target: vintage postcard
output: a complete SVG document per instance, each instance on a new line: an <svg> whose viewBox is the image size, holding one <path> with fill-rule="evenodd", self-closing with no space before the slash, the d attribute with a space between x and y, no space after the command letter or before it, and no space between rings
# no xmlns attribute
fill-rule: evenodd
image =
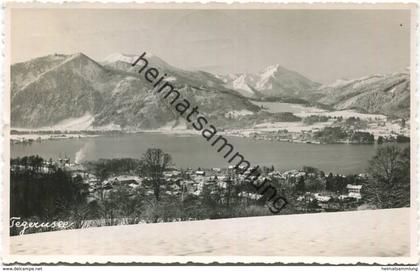
<svg viewBox="0 0 420 271"><path fill-rule="evenodd" d="M113 4L85 3L73 4L9 3L5 5L4 132L2 217L3 263L231 263L414 264L418 262L417 230L415 97L416 5L412 4L197 4Z"/></svg>

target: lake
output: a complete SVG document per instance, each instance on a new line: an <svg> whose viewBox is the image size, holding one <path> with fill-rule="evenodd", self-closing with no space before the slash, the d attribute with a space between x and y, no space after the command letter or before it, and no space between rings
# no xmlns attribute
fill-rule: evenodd
<svg viewBox="0 0 420 271"><path fill-rule="evenodd" d="M217 152L217 148L212 146L200 136L187 136L156 134L134 134L53 140L47 140L39 142L35 142L30 145L16 144L11 145L11 157L15 157L38 154L46 159L52 159L68 157L72 162L76 160L80 161L93 160L101 158L119 158L123 157L140 158L147 148L160 148L172 156L175 166L185 168L189 167L194 168L201 167L205 168L218 167L228 167L228 162ZM254 165L274 166L277 170L285 170L299 168L305 165L316 167L327 172L346 174L365 172L369 161L373 156L377 147L376 145L353 145L345 144L323 145L265 141L257 141L249 138L229 137L229 143L249 161Z"/></svg>

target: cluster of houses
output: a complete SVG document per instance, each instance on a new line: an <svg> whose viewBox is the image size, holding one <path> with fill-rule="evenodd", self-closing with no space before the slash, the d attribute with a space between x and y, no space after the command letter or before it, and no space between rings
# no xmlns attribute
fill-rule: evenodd
<svg viewBox="0 0 420 271"><path fill-rule="evenodd" d="M162 193L183 198L189 195L202 196L205 189L211 194L218 194L222 196L230 187L249 181L247 177L252 169L246 171L241 173L240 170L236 170L232 165L227 168L193 169L182 170L175 168L170 168L165 171L163 175L165 180L162 184ZM99 199L98 190L105 191L105 197L108 192L120 186L124 186L134 190L142 185L146 179L136 175L122 175L109 177L106 181L100 182L94 175L83 170L80 165L74 164L66 164L71 170L73 175L80 174L83 178L84 182L88 184L90 196L92 200ZM329 192L317 192L319 193L308 192L298 197L296 201L309 202L316 200L321 207L326 209L331 207L331 202L335 200L351 200L358 201L362 198L361 191L362 185L356 185L348 184L347 189L348 193L339 195ZM258 177L259 181L266 179L279 181L284 183L303 177L314 177L314 173L310 173L300 170L290 170L281 172L275 170L269 172ZM237 197L246 200L257 200L263 196L257 192L239 191ZM146 191L146 195L153 195L153 188Z"/></svg>
<svg viewBox="0 0 420 271"><path fill-rule="evenodd" d="M247 169L244 173L242 168L237 169L230 165L228 168L194 169L181 170L174 167L168 169L163 173L162 192L168 195L178 196L182 198L188 195L202 196L205 189L211 194L217 194L221 196L229 189L236 185L249 182L247 178L253 169ZM71 163L69 159L65 158L53 162L48 160L41 168L41 171L48 171L51 164L65 168L71 173L73 177L81 176L83 181L86 185L86 191L89 195L88 199L92 201L107 197L107 194L117 188L123 186L134 192L137 188L142 187L147 178L132 174L128 174L108 177L105 181L100 181L93 173L88 171L83 165ZM362 185L347 184L347 193L338 195L328 191L316 192L307 192L297 197L296 201L308 203L315 200L321 208L327 209L331 207L331 203L337 200L343 201L348 200L358 201L362 199L361 191ZM272 169L267 172L263 172L257 179L262 182L265 179L274 180L282 184L296 185L296 181L300 178L316 178L316 173L309 173L303 170L299 170L277 171ZM248 200L257 200L261 198L262 194L246 191L239 191L236 196L241 199ZM146 189L146 195L153 195L153 189Z"/></svg>
<svg viewBox="0 0 420 271"><path fill-rule="evenodd" d="M313 128L311 129L304 129L299 132L290 132L284 129L280 129L277 131L265 131L253 132L249 134L249 138L250 137L256 140L277 141L287 142L302 143L307 143L320 144L320 142L313 139L313 135L315 132L320 130L320 128Z"/></svg>
<svg viewBox="0 0 420 271"><path fill-rule="evenodd" d="M262 129L260 130L256 129L252 132L244 133L235 130L229 132L230 135L235 136L244 136L252 138L256 140L277 141L314 144L321 144L322 142L315 135L325 127L342 127L348 134L348 138L344 139L337 139L335 143L352 144L364 144L366 143L373 144L376 139L380 136L387 138L394 138L399 135L409 137L410 129L409 121L404 121L404 125L402 119L388 120L383 116L381 117L371 117L363 118L363 120L366 124L366 127L362 129L355 124L342 122L343 118L338 122L332 117L326 122L319 122L298 130L289 131L286 129ZM352 136L355 132L372 136L372 140L366 141ZM262 128L263 126L258 127Z"/></svg>
<svg viewBox="0 0 420 271"><path fill-rule="evenodd" d="M312 193L308 192L303 195L298 197L297 200L300 201L307 200L311 201L315 200L320 203L325 203L329 202L334 199L337 199L341 200L350 199L361 200L362 198L361 192L362 186L363 185L357 185L347 184L346 188L348 192L347 194L343 194L337 195L334 193L328 192Z"/></svg>
<svg viewBox="0 0 420 271"><path fill-rule="evenodd" d="M394 137L398 135L402 135L408 137L410 136L410 125L409 121L405 122L404 120L404 125L401 124L402 120L396 119L398 120L390 120L370 123L368 128L364 130L364 131L372 133L375 137L376 140L379 136L386 137Z"/></svg>
<svg viewBox="0 0 420 271"><path fill-rule="evenodd" d="M221 195L230 187L242 183L247 182L246 178L252 169L249 169L241 174L231 165L227 168L223 168L200 169L194 170L192 169L182 170L175 168L169 168L162 174L165 181L161 183L162 193L183 197L190 195L201 196L205 188L211 194L217 194ZM121 186L124 186L134 190L142 185L147 179L147 178L136 175L124 175L112 176L101 182L94 174L86 171L81 164L63 164L72 174L74 177L78 175L82 177L84 183L88 185L89 199L94 200L100 198L99 192L106 196L109 192ZM261 194L242 191L236 196L251 200L257 200L263 196ZM153 189L146 190L146 195L153 195ZM264 179L260 175L259 180Z"/></svg>

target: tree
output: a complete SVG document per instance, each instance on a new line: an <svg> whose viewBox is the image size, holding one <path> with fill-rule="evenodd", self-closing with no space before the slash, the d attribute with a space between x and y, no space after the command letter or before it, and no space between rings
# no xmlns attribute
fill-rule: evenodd
<svg viewBox="0 0 420 271"><path fill-rule="evenodd" d="M376 154L369 163L369 167L368 170L372 177L378 180L387 184L392 184L399 180L398 179L399 167L401 162L400 157L400 148L396 145L387 145L378 148Z"/></svg>
<svg viewBox="0 0 420 271"><path fill-rule="evenodd" d="M383 136L379 136L377 140L378 145L379 144L383 144L384 142L384 137Z"/></svg>
<svg viewBox="0 0 420 271"><path fill-rule="evenodd" d="M73 228L78 229L83 228L86 224L87 219L91 211L90 207L86 202L82 201L83 202L73 202L68 208L67 206L68 212L68 217L72 219L71 220L73 223Z"/></svg>
<svg viewBox="0 0 420 271"><path fill-rule="evenodd" d="M323 181L321 179L317 178L309 178L306 183L305 186L305 191L313 191L311 192L321 191L325 190L325 186Z"/></svg>
<svg viewBox="0 0 420 271"><path fill-rule="evenodd" d="M300 176L299 180L296 186L296 191L301 192L305 192L306 190L305 185L305 181L303 176Z"/></svg>
<svg viewBox="0 0 420 271"><path fill-rule="evenodd" d="M142 200L144 196L144 191L141 189L137 189L134 191L130 191L130 189L124 186L120 186L113 190L109 193L109 197L103 202L102 207L102 213L104 218L108 219L109 225L114 225L121 222L117 220L125 219L128 224L133 224L139 222L140 216L142 210L143 204Z"/></svg>
<svg viewBox="0 0 420 271"><path fill-rule="evenodd" d="M410 138L406 136L402 135L397 135L396 139L394 140L398 143L408 143L410 142Z"/></svg>
<svg viewBox="0 0 420 271"><path fill-rule="evenodd" d="M160 201L160 190L161 182L163 177L163 173L171 163L171 157L169 154L165 153L160 149L154 148L150 148L144 153L140 162L140 170L141 174L148 178L152 183L154 194L156 201Z"/></svg>
<svg viewBox="0 0 420 271"><path fill-rule="evenodd" d="M265 176L266 175L270 172L270 169L268 167L264 166L263 165L262 170Z"/></svg>
<svg viewBox="0 0 420 271"><path fill-rule="evenodd" d="M331 191L336 191L334 183L334 177L332 173L328 173L330 174L326 177L326 190Z"/></svg>
<svg viewBox="0 0 420 271"><path fill-rule="evenodd" d="M35 156L31 158L25 157L10 162L16 164L20 161L27 164L30 160L32 165L25 168L17 167L12 167L10 173L10 210L11 216L21 217L23 219L28 219L32 217L36 217L45 221L60 218L76 204L81 205L85 203L87 194L86 192L87 188L80 176L72 177L70 173L61 168L56 168L52 171L39 171L40 165L44 164L43 159Z"/></svg>
<svg viewBox="0 0 420 271"><path fill-rule="evenodd" d="M369 172L372 177L363 184L362 191L362 195L366 198L368 202L373 204L380 208L391 208L406 207L410 206L410 151L409 147L402 149L395 145L386 145L379 148L376 154L370 162Z"/></svg>
<svg viewBox="0 0 420 271"><path fill-rule="evenodd" d="M309 202L307 205L307 209L311 210L315 210L320 208L320 207L317 200L315 199L314 199L310 201Z"/></svg>
<svg viewBox="0 0 420 271"><path fill-rule="evenodd" d="M44 162L43 158L37 155L33 156L29 156L28 158L28 162L29 166L31 166L36 172L40 172L41 167L43 166Z"/></svg>
<svg viewBox="0 0 420 271"><path fill-rule="evenodd" d="M99 189L100 197L100 198L103 202L104 198L104 182L110 177L111 173L107 164L106 161L101 159L96 163L91 164L91 165L93 168L94 175L96 176L100 183Z"/></svg>
<svg viewBox="0 0 420 271"><path fill-rule="evenodd" d="M230 206L230 202L232 195L231 196L232 192L232 183L233 181L230 173L228 176L228 179L226 181L226 194L225 192L226 206L228 207Z"/></svg>

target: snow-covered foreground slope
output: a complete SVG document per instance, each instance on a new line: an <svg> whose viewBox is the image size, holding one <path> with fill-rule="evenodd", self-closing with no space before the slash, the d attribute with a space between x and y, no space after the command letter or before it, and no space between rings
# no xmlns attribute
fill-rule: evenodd
<svg viewBox="0 0 420 271"><path fill-rule="evenodd" d="M382 257L409 256L410 239L409 224L409 208L397 209L332 213L257 217L170 223L118 226L77 230L71 230L11 237L11 255L31 255L131 255L144 256L148 255L195 256L235 256L253 255L258 256L377 256Z"/></svg>

